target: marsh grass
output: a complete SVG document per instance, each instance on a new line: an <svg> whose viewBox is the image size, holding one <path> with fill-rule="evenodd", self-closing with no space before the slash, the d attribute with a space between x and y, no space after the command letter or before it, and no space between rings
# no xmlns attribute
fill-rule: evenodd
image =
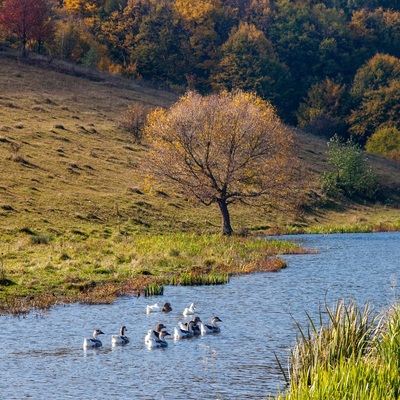
<svg viewBox="0 0 400 400"><path fill-rule="evenodd" d="M144 289L144 294L146 297L151 296L159 295L163 295L164 290L164 286L160 284L154 283L150 284L148 284Z"/></svg>
<svg viewBox="0 0 400 400"><path fill-rule="evenodd" d="M287 226L272 228L268 231L272 235L281 235L304 234L322 234L345 233L361 233L384 232L391 232L400 231L400 220L391 222L363 223L340 224L315 225L306 227L302 226Z"/></svg>
<svg viewBox="0 0 400 400"><path fill-rule="evenodd" d="M19 240L4 237L8 243L7 250L3 255L4 262L3 273L11 281L16 283L11 286L0 286L0 312L4 313L9 310L27 309L33 305L36 309L42 300L45 308L50 303L78 301L97 304L103 302L109 303L118 296L139 293L146 295L162 294L164 285L212 285L228 283L230 275L263 271L276 270L285 264L275 255L307 252L296 244L277 240L268 240L260 238L226 237L219 235L203 235L179 233L163 235L134 234L121 237L117 228L108 230L106 237L100 232L69 231L52 235L51 239L39 244L31 239L38 235L31 229L25 227L17 233ZM15 298L19 300L10 304L10 298Z"/></svg>
<svg viewBox="0 0 400 400"><path fill-rule="evenodd" d="M325 305L328 322L322 322L323 316L321 311L319 326L309 317L309 327L306 331L298 325L300 337L295 347L291 350L289 370L290 374L289 387L287 392L276 397L276 399L315 399L394 400L399 398L400 392L400 378L399 374L400 360L400 306L396 304L388 310L384 310L380 316L373 312L367 303L363 309L358 308L355 302L349 302L339 301L333 310Z"/></svg>

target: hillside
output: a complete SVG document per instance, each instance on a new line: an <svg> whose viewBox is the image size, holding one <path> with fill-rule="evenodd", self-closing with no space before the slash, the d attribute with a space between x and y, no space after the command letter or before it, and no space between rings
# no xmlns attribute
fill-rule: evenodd
<svg viewBox="0 0 400 400"><path fill-rule="evenodd" d="M95 232L101 234L116 228L126 231L156 232L173 231L219 232L220 218L217 208L195 205L176 193L151 191L144 190L140 164L146 153L146 147L135 144L127 133L118 128L118 114L134 102L139 101L155 106L168 106L178 98L175 94L153 88L130 80L82 69L54 61L50 64L43 60L31 60L30 64L22 63L5 53L0 51L0 231L8 237L21 230L63 233L70 231ZM384 195L389 198L384 204L366 205L352 203L336 204L334 210L316 209L309 215L266 214L261 210L250 210L240 206L231 208L233 229L263 230L285 224L321 225L359 223L391 223L399 220L400 189L400 165L375 157L370 157L379 175ZM298 153L307 165L308 173L314 183L324 167L326 146L325 140L298 132Z"/></svg>

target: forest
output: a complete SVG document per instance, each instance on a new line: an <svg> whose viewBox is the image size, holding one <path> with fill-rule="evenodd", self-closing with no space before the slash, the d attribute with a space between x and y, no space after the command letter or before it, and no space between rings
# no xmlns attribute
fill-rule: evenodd
<svg viewBox="0 0 400 400"><path fill-rule="evenodd" d="M336 134L345 139L352 137L368 151L400 162L400 0L394 0L195 0L0 0L0 46L20 48L23 55L33 51L48 56L50 63L53 56L97 69L150 82L179 93L194 89L203 94L236 89L253 92L272 103L281 119L286 123L317 135L329 138Z"/></svg>

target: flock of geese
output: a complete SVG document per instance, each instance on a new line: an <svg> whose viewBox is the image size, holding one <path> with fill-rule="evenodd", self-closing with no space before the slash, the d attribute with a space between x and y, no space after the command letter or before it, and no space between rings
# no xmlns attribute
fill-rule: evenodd
<svg viewBox="0 0 400 400"><path fill-rule="evenodd" d="M167 347L168 343L165 336L173 336L174 340L187 339L191 338L197 335L203 335L217 333L221 332L220 328L218 324L222 320L217 316L212 317L209 324L202 322L199 316L194 316L196 310L194 303L185 308L183 312L184 316L193 316L191 320L186 323L180 322L174 328L173 335L167 331L167 327L161 323L157 324L155 328L148 330L144 340L145 344L150 348ZM102 343L98 336L104 333L99 329L94 329L92 338L85 338L83 344L84 349L101 347ZM111 335L111 342L112 346L119 346L129 343L129 338L124 334L127 330L126 326L121 326L119 335ZM155 312L170 312L172 309L170 302L165 302L161 308L157 303L146 306L146 313L149 314Z"/></svg>

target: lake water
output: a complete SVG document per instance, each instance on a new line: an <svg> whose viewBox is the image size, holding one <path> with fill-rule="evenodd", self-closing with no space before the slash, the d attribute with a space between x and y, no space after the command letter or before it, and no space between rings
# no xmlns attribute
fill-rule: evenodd
<svg viewBox="0 0 400 400"><path fill-rule="evenodd" d="M23 318L0 317L0 399L171 399L263 399L284 389L284 383L275 359L274 352L286 364L290 347L295 343L297 331L293 318L302 324L306 322L306 311L315 316L325 300L332 306L340 299L355 300L361 307L366 302L372 303L377 312L397 300L400 269L400 233L391 233L289 236L284 238L300 242L304 247L318 249L320 253L284 257L289 263L288 268L276 273L264 273L233 277L228 285L195 287L165 287L164 296L146 298L124 297L109 305L75 305L57 306L45 315L31 314ZM197 305L197 313L203 321L208 322L214 314L221 318L221 333L177 341L170 339L168 348L148 350L143 342L146 332L160 322L166 324L170 333L180 320L185 321L190 317L183 317L182 311L193 302ZM83 351L83 337L90 337L93 329L98 327L106 334L99 337L104 344L100 349ZM118 333L121 324L127 326L130 343L123 347L112 348L110 335ZM161 304L168 300L174 309L170 314L155 313L146 314L146 306L157 302Z"/></svg>

